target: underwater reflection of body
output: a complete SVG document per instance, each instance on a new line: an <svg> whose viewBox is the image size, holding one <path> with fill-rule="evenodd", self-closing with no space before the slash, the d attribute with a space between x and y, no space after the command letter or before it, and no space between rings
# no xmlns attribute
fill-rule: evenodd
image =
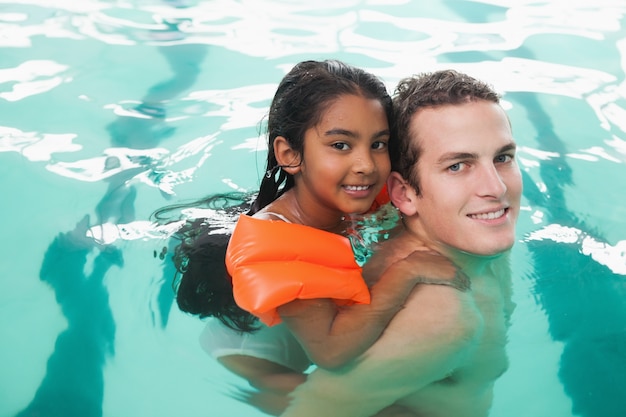
<svg viewBox="0 0 626 417"><path fill-rule="evenodd" d="M45 255L40 274L40 279L52 286L55 292L57 300L68 323L68 327L58 336L54 351L48 360L46 374L29 406L17 415L21 417L39 416L62 417L82 417L101 416L101 412L104 384L102 370L107 355L113 354L114 348L115 323L108 302L108 292L103 282L104 276L113 265L122 266L123 261L119 250L111 247L103 248L95 258L92 272L87 276L84 271L88 256L95 246L94 241L86 237L90 219L86 216L72 232L59 234L49 247Z"/></svg>
<svg viewBox="0 0 626 417"><path fill-rule="evenodd" d="M108 356L114 354L115 324L104 279L112 266L123 267L122 251L112 245L99 245L87 233L90 227L89 216L84 216L73 231L59 234L49 246L44 258L40 274L40 279L52 286L67 322L67 328L58 337L53 351L47 362L46 373L31 403L16 416L20 417L102 417L102 403L104 391L103 367ZM172 45L159 48L174 72L174 76L150 88L136 110L146 117L121 116L107 126L112 146L133 149L151 149L173 134L174 129L166 124L163 102L176 96L188 88L195 82L200 71L200 63L207 54L207 45ZM126 224L135 220L135 186L127 182L138 174L152 169L152 161L148 158L144 161L137 161L138 167L123 171L107 179L108 189L95 208L98 224L110 222ZM158 298L160 317L159 325L165 327L174 295L169 280L173 273L172 267L165 268ZM96 247L98 251L91 272L85 272L88 259ZM115 169L120 165L117 157L109 157L106 169Z"/></svg>

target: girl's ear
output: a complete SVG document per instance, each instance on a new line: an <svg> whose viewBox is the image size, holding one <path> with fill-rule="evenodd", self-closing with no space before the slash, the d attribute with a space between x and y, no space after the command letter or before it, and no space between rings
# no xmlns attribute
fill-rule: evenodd
<svg viewBox="0 0 626 417"><path fill-rule="evenodd" d="M274 153L277 161L284 171L292 175L294 175L300 171L301 161L301 157L300 153L294 150L285 137L279 136L275 138L273 143Z"/></svg>
<svg viewBox="0 0 626 417"><path fill-rule="evenodd" d="M396 171L390 173L387 182L387 188L390 199L395 207L397 207L404 216L411 216L417 214L417 208L416 204L417 196L414 188Z"/></svg>

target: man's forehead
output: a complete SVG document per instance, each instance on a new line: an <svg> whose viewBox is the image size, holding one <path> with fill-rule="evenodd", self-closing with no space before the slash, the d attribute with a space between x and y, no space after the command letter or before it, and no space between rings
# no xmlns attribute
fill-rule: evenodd
<svg viewBox="0 0 626 417"><path fill-rule="evenodd" d="M409 131L412 146L418 148L421 155L432 154L454 153L459 154L492 151L515 144L512 133L510 123L505 111L496 103L483 101L453 105L447 105L421 109L412 116ZM485 106L489 107L488 111L483 110Z"/></svg>

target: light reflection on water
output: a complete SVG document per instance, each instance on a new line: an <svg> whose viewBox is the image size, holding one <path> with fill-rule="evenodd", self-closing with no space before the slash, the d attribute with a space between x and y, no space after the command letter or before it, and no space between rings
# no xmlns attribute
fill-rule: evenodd
<svg viewBox="0 0 626 417"><path fill-rule="evenodd" d="M491 82L502 94L518 141L525 188L517 257L516 310L510 335L511 368L497 385L494 416L613 416L624 403L626 356L626 235L623 164L626 160L626 4L622 1L452 1L337 1L317 3L292 1L47 1L0 1L0 171L3 175L2 229L17 242L3 242L5 293L1 296L3 345L0 349L0 416L48 408L48 415L81 416L180 415L177 403L185 403L186 415L211 415L218 406L223 415L255 415L253 411L225 395L238 381L206 358L196 342L202 324L173 308L170 282L174 271L151 254L165 245L164 231L148 223L149 212L167 203L231 189L254 189L263 164L263 118L277 82L294 63L302 59L337 57L381 75L391 90L401 76L451 66ZM65 390L81 394L85 403L59 404L53 399ZM57 367L81 382L76 384L53 373ZM105 243L111 248L100 253L94 245Z"/></svg>

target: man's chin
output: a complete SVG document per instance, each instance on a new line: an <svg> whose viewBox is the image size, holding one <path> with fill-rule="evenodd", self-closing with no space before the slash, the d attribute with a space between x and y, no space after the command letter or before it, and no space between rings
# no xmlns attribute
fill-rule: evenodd
<svg viewBox="0 0 626 417"><path fill-rule="evenodd" d="M485 259L494 258L498 257L505 253L509 252L514 245L514 241L510 243L504 243L500 245L487 245L483 247L477 247L476 245L468 247L462 249L453 247L450 248L451 252L455 252L474 257L485 258Z"/></svg>

